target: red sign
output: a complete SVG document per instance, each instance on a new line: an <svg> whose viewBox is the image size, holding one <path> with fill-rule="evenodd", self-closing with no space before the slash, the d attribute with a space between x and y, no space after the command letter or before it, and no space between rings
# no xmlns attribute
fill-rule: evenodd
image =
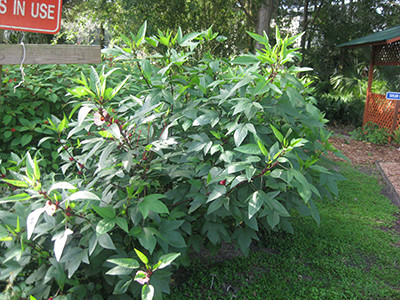
<svg viewBox="0 0 400 300"><path fill-rule="evenodd" d="M0 29L24 31L36 32L50 34L55 34L60 30L61 18L62 0L0 0Z"/></svg>

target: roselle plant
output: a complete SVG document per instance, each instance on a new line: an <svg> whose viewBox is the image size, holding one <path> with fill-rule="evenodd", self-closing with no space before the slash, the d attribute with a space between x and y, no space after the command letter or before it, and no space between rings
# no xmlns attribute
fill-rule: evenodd
<svg viewBox="0 0 400 300"><path fill-rule="evenodd" d="M169 291L172 264L190 264L189 254L205 248L216 252L223 242L233 243L246 255L252 241L269 232L283 230L292 233L291 212L297 211L304 216L312 216L318 224L320 219L314 200L338 191L336 182L340 177L320 163L328 150L336 151L328 141L329 135L324 126L326 122L307 89L296 75L309 69L295 67L300 54L290 47L299 36L282 38L276 30L276 45L270 46L267 35L248 34L264 47L255 54L247 54L231 59L214 57L209 50L213 44L224 40L210 29L184 35L180 29L176 34L159 32L158 36L146 37L146 23L135 36L122 37L125 45L104 50L120 68L94 69L75 80L77 86L68 91L76 99L71 102L73 119L50 117L47 124L54 134L42 139L57 145L61 163L58 174L41 174L38 155L29 152L23 157L14 157L14 166L8 170L3 182L17 188L1 199L0 234L3 249L0 279L7 280L6 292L16 294L22 285L24 293L42 299L47 297L95 299L133 297L141 294L143 299L157 299ZM138 259L146 266L140 269Z"/></svg>

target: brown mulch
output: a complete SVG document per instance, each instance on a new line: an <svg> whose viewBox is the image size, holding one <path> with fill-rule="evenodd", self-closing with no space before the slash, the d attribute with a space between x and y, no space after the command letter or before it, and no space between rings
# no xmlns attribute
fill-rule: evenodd
<svg viewBox="0 0 400 300"><path fill-rule="evenodd" d="M347 157L353 164L358 165L372 165L378 162L395 162L400 163L400 148L396 146L388 145L378 145L366 142L354 140L346 136L341 137L331 137L330 139L331 143Z"/></svg>

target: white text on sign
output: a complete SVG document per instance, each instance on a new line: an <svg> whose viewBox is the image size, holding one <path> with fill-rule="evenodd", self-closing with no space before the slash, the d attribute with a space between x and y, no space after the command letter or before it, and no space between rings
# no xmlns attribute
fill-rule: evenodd
<svg viewBox="0 0 400 300"><path fill-rule="evenodd" d="M25 1L21 0L0 0L0 14L7 14L7 1L11 1L9 2L14 4L12 10L14 15L19 16L25 16L27 10L33 18L48 19L53 20L55 17L55 5L50 5L43 3L38 3L32 2L30 7L27 8Z"/></svg>

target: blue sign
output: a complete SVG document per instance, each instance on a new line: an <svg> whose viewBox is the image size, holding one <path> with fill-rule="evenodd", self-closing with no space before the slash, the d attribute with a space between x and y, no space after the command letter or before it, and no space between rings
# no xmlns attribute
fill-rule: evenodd
<svg viewBox="0 0 400 300"><path fill-rule="evenodd" d="M400 100L400 92L387 92L386 95L386 99L389 100Z"/></svg>

